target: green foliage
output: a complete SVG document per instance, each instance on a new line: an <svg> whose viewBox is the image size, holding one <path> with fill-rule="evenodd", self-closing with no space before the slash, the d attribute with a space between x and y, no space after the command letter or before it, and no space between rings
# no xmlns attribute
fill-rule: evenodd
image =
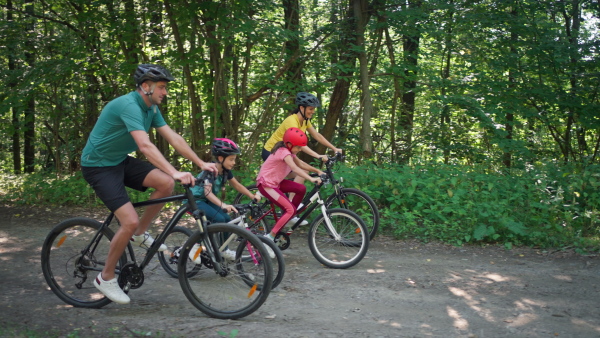
<svg viewBox="0 0 600 338"><path fill-rule="evenodd" d="M35 205L61 205L84 206L103 206L102 202L97 198L93 190L84 179L80 171L70 175L66 175L60 176L43 172L16 176L14 175L3 175L2 183L0 183L0 200L7 202L18 204ZM129 194L132 201L137 201L149 198L149 192L143 192L129 190Z"/></svg>
<svg viewBox="0 0 600 338"><path fill-rule="evenodd" d="M345 186L351 186L366 192L379 204L382 230L399 238L417 238L424 241L436 240L457 245L469 243L502 243L508 248L517 245L544 247L559 247L572 245L579 248L597 250L600 237L600 200L598 190L600 183L600 175L597 167L589 167L582 171L563 166L547 165L503 172L492 171L482 166L458 166L433 164L412 167L393 165L379 167L372 165L341 168L337 174L345 178Z"/></svg>

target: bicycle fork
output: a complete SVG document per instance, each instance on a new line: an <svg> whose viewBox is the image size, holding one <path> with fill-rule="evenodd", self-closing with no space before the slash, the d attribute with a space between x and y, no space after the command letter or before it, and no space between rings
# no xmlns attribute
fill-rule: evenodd
<svg viewBox="0 0 600 338"><path fill-rule="evenodd" d="M217 274L224 275L226 273L222 266L221 262L221 258L219 247L215 251L214 243L214 239L209 238L209 235L205 228L204 224L208 222L206 217L204 213L199 210L194 211L196 212L191 213L196 221L199 230L202 235L202 242L205 244L204 247L210 259L214 264L214 268ZM226 247L230 241L229 240L223 245ZM199 250L203 250L202 246ZM195 255L199 253L194 253Z"/></svg>

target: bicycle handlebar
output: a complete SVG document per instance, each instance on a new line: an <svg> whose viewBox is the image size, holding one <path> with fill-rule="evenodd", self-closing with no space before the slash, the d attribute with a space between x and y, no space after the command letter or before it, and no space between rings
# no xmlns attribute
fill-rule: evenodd
<svg viewBox="0 0 600 338"><path fill-rule="evenodd" d="M342 155L344 154L338 152L333 156L328 156L328 160L325 163L328 168L330 168L337 162L342 161L345 159L345 155Z"/></svg>

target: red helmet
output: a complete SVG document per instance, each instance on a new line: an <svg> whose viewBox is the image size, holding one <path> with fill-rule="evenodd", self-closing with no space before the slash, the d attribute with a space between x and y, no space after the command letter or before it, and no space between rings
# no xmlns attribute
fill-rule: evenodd
<svg viewBox="0 0 600 338"><path fill-rule="evenodd" d="M283 137L283 141L287 148L287 145L288 142L292 144L292 146L306 146L307 144L307 137L306 135L301 129L297 128L290 128L288 129L287 129Z"/></svg>

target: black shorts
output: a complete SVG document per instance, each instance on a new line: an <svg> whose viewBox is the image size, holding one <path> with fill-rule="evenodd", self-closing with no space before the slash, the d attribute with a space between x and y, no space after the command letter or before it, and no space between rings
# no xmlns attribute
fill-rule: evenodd
<svg viewBox="0 0 600 338"><path fill-rule="evenodd" d="M157 169L151 163L128 156L125 160L116 166L100 167L88 167L82 166L82 173L84 178L94 190L96 194L109 209L113 212L130 201L125 186L140 191L146 191L148 188L143 186L143 182L146 177L152 170Z"/></svg>
<svg viewBox="0 0 600 338"><path fill-rule="evenodd" d="M270 156L271 152L270 152L264 148L262 150L261 156L263 160L263 162L267 160L266 159Z"/></svg>

